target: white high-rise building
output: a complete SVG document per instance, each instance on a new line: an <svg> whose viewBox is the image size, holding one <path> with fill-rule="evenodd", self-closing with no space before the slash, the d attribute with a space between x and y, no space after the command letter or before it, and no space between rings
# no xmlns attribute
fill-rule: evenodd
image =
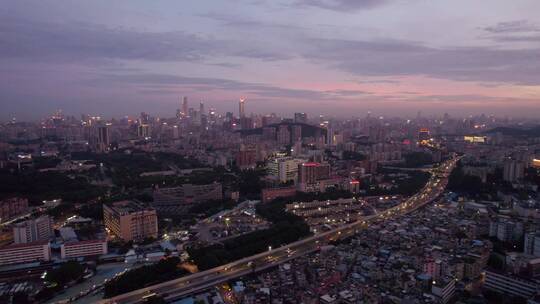
<svg viewBox="0 0 540 304"><path fill-rule="evenodd" d="M536 232L531 232L526 234L525 233L524 242L524 253L527 254L536 256L540 256L540 233Z"/></svg>
<svg viewBox="0 0 540 304"><path fill-rule="evenodd" d="M523 224L520 222L514 222L505 218L501 218L490 222L489 237L495 237L499 240L505 242L510 242L515 241L520 238L523 233Z"/></svg>
<svg viewBox="0 0 540 304"><path fill-rule="evenodd" d="M38 218L29 220L15 224L13 227L13 231L14 241L16 244L36 242L37 241L44 241L48 240L52 237L53 233L52 229L51 220L47 214Z"/></svg>
<svg viewBox="0 0 540 304"><path fill-rule="evenodd" d="M298 177L298 165L305 162L307 160L295 158L284 157L282 158L277 158L272 160L268 162L267 166L269 174L281 182L286 182L291 180L296 181Z"/></svg>
<svg viewBox="0 0 540 304"><path fill-rule="evenodd" d="M525 170L525 163L520 161L512 160L508 160L504 162L503 179L506 181L510 182L514 182L518 180L523 179Z"/></svg>

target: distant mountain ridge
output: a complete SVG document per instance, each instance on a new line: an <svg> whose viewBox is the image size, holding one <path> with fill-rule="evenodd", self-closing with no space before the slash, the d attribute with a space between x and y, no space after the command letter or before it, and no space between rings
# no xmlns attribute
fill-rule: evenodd
<svg viewBox="0 0 540 304"><path fill-rule="evenodd" d="M321 135L326 135L326 129L316 126L308 124L303 123L287 122L283 122L264 126L267 127L273 127L277 129L282 125L287 125L289 132L292 132L291 126L298 125L302 127L302 137L313 137L317 135L318 132ZM259 134L262 134L263 127L260 128L241 130L236 131L240 133L243 136Z"/></svg>

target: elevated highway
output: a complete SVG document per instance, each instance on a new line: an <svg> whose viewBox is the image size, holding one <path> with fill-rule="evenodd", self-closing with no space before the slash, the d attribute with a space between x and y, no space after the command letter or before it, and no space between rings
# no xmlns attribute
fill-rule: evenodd
<svg viewBox="0 0 540 304"><path fill-rule="evenodd" d="M106 304L122 304L141 303L147 296L158 295L168 300L173 300L199 292L213 286L247 274L264 270L301 256L314 252L330 242L351 236L368 227L372 224L396 218L403 215L408 214L430 203L439 197L444 191L447 185L450 172L454 169L459 158L456 157L445 162L437 168L430 170L432 175L426 185L416 194L400 204L377 214L365 217L358 221L301 240L293 243L207 270L116 296L112 298L103 300L99 303Z"/></svg>

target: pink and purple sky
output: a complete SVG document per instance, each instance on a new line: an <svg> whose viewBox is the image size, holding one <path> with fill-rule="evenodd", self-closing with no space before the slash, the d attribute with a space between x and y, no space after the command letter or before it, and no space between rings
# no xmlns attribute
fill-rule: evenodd
<svg viewBox="0 0 540 304"><path fill-rule="evenodd" d="M161 116L173 116L184 94L195 108L200 100L222 111L236 111L238 98L247 97L247 112L273 112L281 114L301 111L345 117L362 116L369 110L386 115L415 115L419 110L423 113L466 115L478 113L519 116L540 116L540 0L462 0L442 1L420 0L268 0L127 1L7 0L0 9L0 118L34 119L58 109L76 115L83 113L110 116L132 115L144 111Z"/></svg>

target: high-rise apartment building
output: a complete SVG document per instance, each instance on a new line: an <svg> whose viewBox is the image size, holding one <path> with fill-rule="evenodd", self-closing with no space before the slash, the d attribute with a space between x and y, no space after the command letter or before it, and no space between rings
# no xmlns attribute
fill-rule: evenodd
<svg viewBox="0 0 540 304"><path fill-rule="evenodd" d="M330 175L330 165L326 163L310 162L298 164L298 190L304 192L313 191L317 191L320 187L321 182L320 181L324 180L329 179Z"/></svg>
<svg viewBox="0 0 540 304"><path fill-rule="evenodd" d="M329 146L333 144L334 130L332 127L333 126L328 125L326 129L326 145L330 145Z"/></svg>
<svg viewBox="0 0 540 304"><path fill-rule="evenodd" d="M96 152L103 153L108 152L110 147L110 137L109 126L107 125L100 125L95 128L95 132L93 140L94 145L94 149Z"/></svg>
<svg viewBox="0 0 540 304"><path fill-rule="evenodd" d="M513 160L507 160L504 162L503 179L506 181L510 182L514 182L518 180L523 179L525 170L525 163L521 161Z"/></svg>
<svg viewBox="0 0 540 304"><path fill-rule="evenodd" d="M139 124L137 128L137 135L139 138L143 138L143 139L151 137L150 125L146 124Z"/></svg>
<svg viewBox="0 0 540 304"><path fill-rule="evenodd" d="M521 237L523 233L523 222L516 222L506 218L499 218L490 222L489 233L489 237L495 237L499 240L505 242L511 242L515 241Z"/></svg>
<svg viewBox="0 0 540 304"><path fill-rule="evenodd" d="M538 232L531 232L524 235L524 253L527 254L536 256L540 256L540 233Z"/></svg>
<svg viewBox="0 0 540 304"><path fill-rule="evenodd" d="M304 162L304 159L300 159L287 157L277 158L272 160L268 162L267 167L268 169L268 173L280 182L295 181L297 180L298 172L298 165Z"/></svg>
<svg viewBox="0 0 540 304"><path fill-rule="evenodd" d="M254 168L256 167L257 157L257 153L256 149L248 148L241 147L241 148L236 154L236 164L238 168L243 169L247 169Z"/></svg>
<svg viewBox="0 0 540 304"><path fill-rule="evenodd" d="M291 143L291 133L290 133L287 125L280 125L277 132L277 140L278 144L285 145L287 145Z"/></svg>
<svg viewBox="0 0 540 304"><path fill-rule="evenodd" d="M120 201L112 204L113 205L103 205L105 227L113 234L125 241L140 241L146 238L157 238L158 234L158 223L156 210L152 208L146 207L139 203L134 201Z"/></svg>
<svg viewBox="0 0 540 304"><path fill-rule="evenodd" d="M291 142L294 143L298 142L302 140L302 126L300 125L294 125L290 128L292 129L291 137L292 135Z"/></svg>
<svg viewBox="0 0 540 304"><path fill-rule="evenodd" d="M326 163L322 164L323 163L312 162L303 163L298 165L298 183L304 183L308 184L317 182L319 180L324 179L328 179L330 175L330 165Z"/></svg>
<svg viewBox="0 0 540 304"><path fill-rule="evenodd" d="M13 231L14 241L16 244L36 242L49 240L53 235L51 220L48 215L45 215L34 219L27 220L19 223L16 223L13 227Z"/></svg>

